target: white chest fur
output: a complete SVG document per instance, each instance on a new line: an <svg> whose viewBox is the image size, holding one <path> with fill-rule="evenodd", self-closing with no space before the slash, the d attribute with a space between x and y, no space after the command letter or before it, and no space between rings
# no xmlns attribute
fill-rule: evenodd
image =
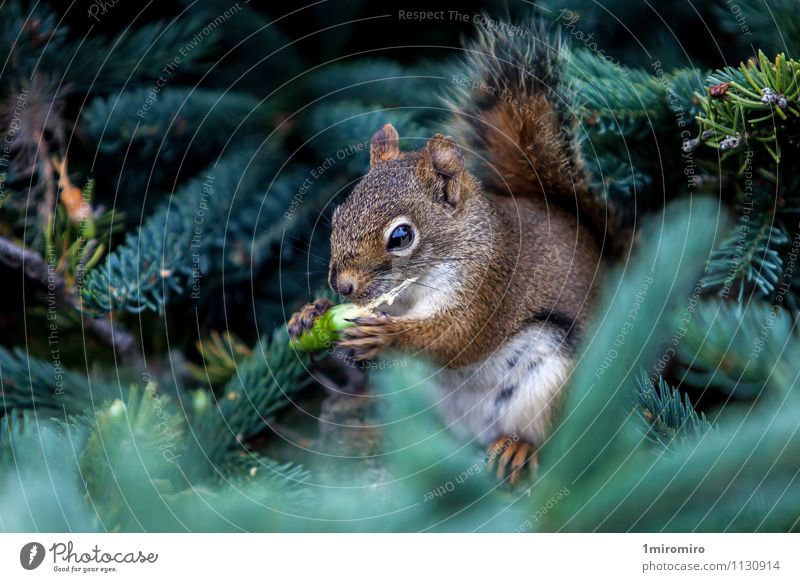
<svg viewBox="0 0 800 582"><path fill-rule="evenodd" d="M515 436L540 445L549 433L561 390L568 377L571 366L561 335L548 325L532 325L501 346L493 355L480 363L457 369L442 369L437 375L436 405L443 419L449 427L467 438L473 438L482 444L488 444L503 436Z"/></svg>
<svg viewBox="0 0 800 582"><path fill-rule="evenodd" d="M380 309L391 315L399 315L412 319L426 319L440 313L449 306L457 304L462 285L460 276L456 265L445 262L433 267L413 285L402 294L392 306L384 306Z"/></svg>

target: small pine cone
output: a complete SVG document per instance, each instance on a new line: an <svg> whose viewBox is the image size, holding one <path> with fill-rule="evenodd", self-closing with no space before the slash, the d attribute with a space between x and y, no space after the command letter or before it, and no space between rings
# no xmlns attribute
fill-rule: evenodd
<svg viewBox="0 0 800 582"><path fill-rule="evenodd" d="M727 93L730 86L730 82L725 82L710 86L708 89L711 96L719 99L723 99L727 97Z"/></svg>

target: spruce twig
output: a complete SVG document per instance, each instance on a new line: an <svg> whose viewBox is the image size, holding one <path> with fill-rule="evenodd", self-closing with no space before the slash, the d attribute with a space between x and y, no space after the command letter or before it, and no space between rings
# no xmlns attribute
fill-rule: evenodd
<svg viewBox="0 0 800 582"><path fill-rule="evenodd" d="M0 259L6 266L16 269L21 269L27 278L37 282L46 287L52 285L56 297L56 301L74 308L80 311L81 307L67 287L63 277L49 265L41 255L33 250L21 248L5 237L0 236ZM125 359L138 359L137 344L133 336L128 332L122 329L110 319L96 319L89 317L84 317L81 312L82 323L94 332L98 338L111 347Z"/></svg>

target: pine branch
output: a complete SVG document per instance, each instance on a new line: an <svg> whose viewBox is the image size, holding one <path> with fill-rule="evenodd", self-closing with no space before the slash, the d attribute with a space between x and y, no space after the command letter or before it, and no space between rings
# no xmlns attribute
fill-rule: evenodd
<svg viewBox="0 0 800 582"><path fill-rule="evenodd" d="M48 362L31 357L19 348L11 352L0 346L0 414L23 409L41 410L45 417L60 412L59 417L79 414L107 398L114 393L112 386L104 381L90 378L64 369L59 361Z"/></svg>
<svg viewBox="0 0 800 582"><path fill-rule="evenodd" d="M203 33L210 21L186 13L170 21L165 20L131 27L110 39L94 34L84 38L83 34L72 34L68 26L47 6L39 3L29 10L14 0L3 5L3 21L0 25L0 46L6 55L13 56L15 75L29 78L33 72L57 74L69 91L81 91L106 92L127 84L150 83L154 72L162 72L165 66L174 65L167 74L197 72L197 62L212 51L218 39L211 33ZM64 66L63 55L71 55L69 67ZM137 63L133 69L130 63Z"/></svg>
<svg viewBox="0 0 800 582"><path fill-rule="evenodd" d="M628 419L626 402L634 392L637 370L646 369L648 362L656 358L657 346L652 331L666 320L665 312L671 309L696 280L694 270L699 271L703 255L710 245L713 229L711 225L713 202L694 200L690 212L686 207L675 204L667 209L661 232L649 238L644 230L643 240L653 241L641 250L633 265L627 265L621 286L602 310L604 324L595 333L572 378L571 388L567 394L561 421L542 455L553 459L554 465L545 469L547 485L543 486L542 492L554 491L566 485L572 487L578 477L584 482L605 478L609 469L636 449L640 440ZM632 305L638 305L635 319L622 336L620 329L629 318ZM662 248L671 248L673 244L682 249L680 253L658 252ZM657 229L658 221L650 222L650 229ZM612 347L623 338L623 347Z"/></svg>
<svg viewBox="0 0 800 582"><path fill-rule="evenodd" d="M264 95L272 91L284 81L308 69L291 37L281 30L281 25L272 21L260 10L250 5L232 3L228 0L205 0L201 3L193 0L181 0L181 4L189 8L195 17L205 22L212 22L227 12L231 15L224 23L224 34L219 34L215 40L218 47L216 54L229 54L223 61L217 62L215 67L209 70L209 81L215 86L228 88L246 78L248 86L253 94ZM322 55L330 52L322 49Z"/></svg>
<svg viewBox="0 0 800 582"><path fill-rule="evenodd" d="M229 380L216 404L207 406L193 424L193 431L198 441L198 448L213 470L232 451L240 450L242 443L263 431L269 424L269 419L292 402L292 397L309 384L311 378L306 371L308 364L307 356L299 354L290 348L285 328L276 331L270 342L262 341L254 349L252 355L239 366L234 377Z"/></svg>
<svg viewBox="0 0 800 582"><path fill-rule="evenodd" d="M52 289L54 295L53 300L57 305L66 306L79 310L81 309L72 293L68 290L62 275L54 270L39 254L32 250L20 248L12 242L4 237L0 236L0 261L12 268L21 269L26 277L40 284L43 288ZM87 317L82 319L85 326L90 329L103 341L114 348L122 357L133 358L137 356L137 345L132 335L116 326L111 319L98 319Z"/></svg>
<svg viewBox="0 0 800 582"><path fill-rule="evenodd" d="M275 112L274 104L266 104L254 96L233 91L178 87L166 87L153 100L150 88L132 89L120 95L95 98L83 112L81 120L89 135L105 154L118 154L130 148L132 154L142 158L157 157L158 163L167 164L186 157L190 141L192 155L208 156L233 139L237 139L249 132L261 131L270 121Z"/></svg>
<svg viewBox="0 0 800 582"><path fill-rule="evenodd" d="M736 68L730 67L713 72L707 79L708 86L702 95L704 112L698 117L705 145L719 150L722 160L742 153L743 146L760 154L751 161L765 165L770 157L776 164L780 162L782 149L797 146L796 137L800 128L800 63L779 53L772 62L760 50L757 58Z"/></svg>
<svg viewBox="0 0 800 582"><path fill-rule="evenodd" d="M13 1L3 4L3 17L0 21L0 51L5 55L21 70L31 72L36 66L46 49L60 50L65 44L68 30L65 26L59 24L59 17L46 5L39 3L30 8L17 1Z"/></svg>
<svg viewBox="0 0 800 582"><path fill-rule="evenodd" d="M337 167L344 167L348 173L354 177L362 175L369 166L369 140L374 132L387 123L394 124L401 137L401 144L409 149L420 148L432 133L418 124L415 110L394 109L385 110L356 101L342 100L323 107L315 108L304 121L301 129L309 144L323 160L332 159Z"/></svg>
<svg viewBox="0 0 800 582"><path fill-rule="evenodd" d="M306 484L311 476L311 472L302 466L292 463L280 463L266 456L250 451L232 451L223 457L218 467L220 474L224 476L222 481L228 481L225 485L240 488L247 488L255 486L265 487L289 506L297 509L309 507L315 499L313 492Z"/></svg>
<svg viewBox="0 0 800 582"><path fill-rule="evenodd" d="M442 119L443 113L439 93L452 83L451 77L443 74L443 67L429 70L404 66L387 59L365 59L346 63L337 63L326 67L315 73L309 80L308 86L310 95L318 95L322 100L317 108L329 107L337 102L360 102L362 112L379 107L391 110L398 109L403 110L421 124L429 124ZM420 139L425 136L414 135ZM414 148L420 147L415 143Z"/></svg>
<svg viewBox="0 0 800 582"><path fill-rule="evenodd" d="M0 482L0 527L5 531L97 531L97 524L85 498L85 492L80 479L76 456L86 441L85 422L55 422L35 417L32 411L21 414L10 414L0 418L0 472L4 477ZM46 466L46 478L42 475Z"/></svg>
<svg viewBox="0 0 800 582"><path fill-rule="evenodd" d="M719 435L709 436L698 443L682 447L673 455L634 457L618 463L599 480L570 486L570 494L537 524L541 530L626 532L630 531L657 532L778 532L797 531L800 515L800 483L796 460L800 454L800 433L797 429L796 410L784 409L769 415L756 415L721 425Z"/></svg>
<svg viewBox="0 0 800 582"><path fill-rule="evenodd" d="M737 0L737 9L736 13L728 3L719 3L715 4L715 17L720 24L722 29L730 33L743 36L749 46L773 53L784 52L791 57L800 57L800 23L797 18L797 4L795 0Z"/></svg>
<svg viewBox="0 0 800 582"><path fill-rule="evenodd" d="M581 147L593 190L601 193L616 216L613 228L630 228L641 215L663 205L665 190L675 196L695 187L694 180L664 171L666 167L682 164L679 135L695 126L694 117L699 105L691 91L701 84L701 79L695 72L682 70L668 73L656 68L653 73L640 69L624 67L585 50L575 50L568 53L568 71L573 84L569 90L576 104L575 111L580 119L579 134L582 138Z"/></svg>
<svg viewBox="0 0 800 582"><path fill-rule="evenodd" d="M154 73L168 76L197 72L199 62L215 48L220 33L209 28L210 22L188 12L171 19L129 27L111 40L98 35L91 35L86 39L69 40L49 46L38 65L43 70L60 72L75 90L84 91L90 88L94 93L110 91L125 85L140 84L152 87ZM66 54L73 56L69 68L64 69L62 58Z"/></svg>
<svg viewBox="0 0 800 582"><path fill-rule="evenodd" d="M292 199L305 174L301 167L281 174L274 155L261 147L249 147L245 144L213 164L200 176L189 181L147 219L136 234L129 234L124 244L116 248L101 265L88 273L82 295L85 305L99 315L121 309L137 313L147 309L159 312L175 296L190 296L193 300L211 294L217 284L214 278L224 273L227 281L250 277L269 258L281 251L291 255L291 248L279 245L288 233L302 232L310 204L302 204L297 214L290 213Z"/></svg>
<svg viewBox="0 0 800 582"><path fill-rule="evenodd" d="M237 371L241 361L245 358L252 356L252 350L248 347L237 337L228 330L222 333L212 330L207 338L200 339L195 342L195 346L202 359L202 365L187 364L187 369L194 379L204 384L215 384L227 382Z"/></svg>
<svg viewBox="0 0 800 582"><path fill-rule="evenodd" d="M756 206L753 213L749 207L746 214L748 220L733 227L730 234L710 256L703 281L705 287L710 290L715 288L721 297L731 297L740 303L751 296L754 291L766 299L773 294L783 269L783 260L782 253L789 239L776 222L769 209Z"/></svg>
<svg viewBox="0 0 800 582"><path fill-rule="evenodd" d="M712 387L740 399L781 400L796 382L791 371L796 365L796 339L792 334L791 319L786 312L763 301L751 300L745 305L717 299L708 299L698 304L678 350L678 362L683 372L681 382L704 390ZM781 382L769 381L780 376Z"/></svg>
<svg viewBox="0 0 800 582"><path fill-rule="evenodd" d="M712 430L712 426L703 414L698 415L687 395L682 396L678 390L668 385L660 375L655 383L644 372L639 381L637 393L638 405L637 409L640 415L648 437L665 448L672 448L673 443L680 445L686 442L696 442Z"/></svg>
<svg viewBox="0 0 800 582"><path fill-rule="evenodd" d="M669 79L665 83L641 69L623 69L608 62L587 51L575 50L568 54L569 75L575 85L572 90L584 121L594 134L613 132L629 139L645 136L656 125L665 124L671 114L666 95Z"/></svg>
<svg viewBox="0 0 800 582"><path fill-rule="evenodd" d="M219 459L214 478L190 478L200 474L196 463L203 463L203 456L196 454L196 441L188 438L186 419L167 398L159 395L154 384L148 384L142 392L133 386L124 400L116 400L98 409L93 417L87 420L91 431L80 451L80 477L86 488L86 497L96 511L99 527L108 531L175 531L188 529L192 531L225 531L246 526L261 530L275 529L276 511L297 511L313 500L304 484L309 475L303 468L292 464L280 464L269 458L249 453L234 459L228 454ZM229 508L213 517L207 514L210 508L220 503ZM223 514L230 511L238 515L237 523L226 520ZM262 506L259 510L252 504L255 499Z"/></svg>

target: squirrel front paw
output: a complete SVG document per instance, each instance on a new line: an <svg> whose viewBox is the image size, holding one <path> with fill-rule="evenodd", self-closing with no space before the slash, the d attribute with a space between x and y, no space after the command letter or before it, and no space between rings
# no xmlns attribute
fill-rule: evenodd
<svg viewBox="0 0 800 582"><path fill-rule="evenodd" d="M290 337L295 338L313 327L315 320L323 314L334 305L331 301L326 298L321 298L314 302L305 306L299 311L291 316L287 324L287 330Z"/></svg>
<svg viewBox="0 0 800 582"><path fill-rule="evenodd" d="M507 481L513 487L519 484L527 475L535 473L538 466L537 457L537 450L534 445L520 439L516 436L503 436L492 443L488 448L486 462L489 469L496 472L497 480L501 482Z"/></svg>
<svg viewBox="0 0 800 582"><path fill-rule="evenodd" d="M393 318L385 315L360 317L353 320L354 326L342 331L342 338L336 343L339 347L353 350L353 356L357 361L375 358L380 351L389 347L392 342L392 337L396 332Z"/></svg>

